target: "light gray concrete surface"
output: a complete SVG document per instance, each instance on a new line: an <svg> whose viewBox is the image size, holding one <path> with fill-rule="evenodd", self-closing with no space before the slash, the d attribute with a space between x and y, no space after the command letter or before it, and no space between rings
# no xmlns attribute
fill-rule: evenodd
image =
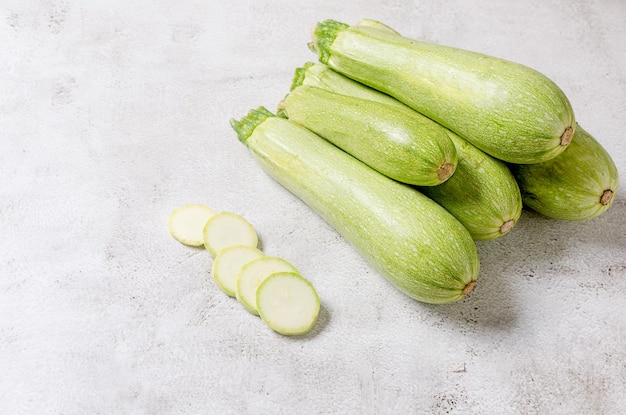
<svg viewBox="0 0 626 415"><path fill-rule="evenodd" d="M353 24L364 17L381 20L407 36L495 55L529 65L553 79L571 99L578 121L606 147L625 177L626 85L626 3L620 0L440 1L189 1L3 0L0 5L0 412L4 414L590 414L622 414L626 405L626 192L622 187L612 208L602 217L583 223L557 222L526 211L514 231L503 239L478 244L482 269L476 290L464 301L443 307L416 303L393 288L317 215L263 173L231 130L228 121L261 104L273 109L288 90L294 68L316 57L306 48L312 26L327 17ZM265 252L291 260L316 287L323 303L315 331L300 339L277 335L219 290L210 275L211 259L206 251L180 245L166 233L169 211L188 202L241 213L257 227Z"/></svg>

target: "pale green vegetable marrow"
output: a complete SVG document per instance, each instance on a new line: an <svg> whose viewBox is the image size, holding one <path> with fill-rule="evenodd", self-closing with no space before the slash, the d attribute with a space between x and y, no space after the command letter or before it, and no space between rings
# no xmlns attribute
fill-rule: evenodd
<svg viewBox="0 0 626 415"><path fill-rule="evenodd" d="M578 124L572 142L564 153L552 160L540 164L511 166L522 192L523 202L532 209L550 218L566 220L587 220L598 216L605 212L612 204L618 191L618 171L611 157L598 141Z"/></svg>
<svg viewBox="0 0 626 415"><path fill-rule="evenodd" d="M247 146L258 163L269 175L316 211L344 237L354 245L360 253L394 285L412 298L429 303L449 303L460 299L473 289L479 270L479 263L476 247L468 231L446 210L413 188L384 176L305 128L285 119L275 116L263 107L252 111L239 121L232 120L231 124L242 142Z"/></svg>
<svg viewBox="0 0 626 415"><path fill-rule="evenodd" d="M386 31L392 34L400 35L399 33L392 28L378 21L370 19L364 19L356 23L356 26L361 27L368 27Z"/></svg>
<svg viewBox="0 0 626 415"><path fill-rule="evenodd" d="M522 200L519 187L507 165L481 151L452 132L448 132L459 153L459 161L454 176L441 185L432 187L424 187L420 189L423 193L439 203L455 216L468 230L475 240L492 240L505 235L512 230L521 216L522 206Z"/></svg>
<svg viewBox="0 0 626 415"><path fill-rule="evenodd" d="M302 67L296 68L291 87L292 91L300 85L312 86L328 90L335 93L368 99L380 102L386 104L407 107L396 99L392 97L351 79L330 68L326 65L320 63L306 62Z"/></svg>
<svg viewBox="0 0 626 415"><path fill-rule="evenodd" d="M307 280L297 273L291 272L279 272L271 275L262 281L256 292L256 302L260 316L265 323L276 332L288 336L303 335L310 331L315 324L319 315L320 305L319 297L313 285Z"/></svg>
<svg viewBox="0 0 626 415"><path fill-rule="evenodd" d="M473 146L450 131L446 130L457 149L458 161L455 173L445 182L437 186L423 187L421 191L452 213L468 230L475 240L488 240L498 238L510 232L520 217L522 209L522 201L519 188L509 169L502 161L495 159ZM321 64L306 63L302 68L297 68L293 87L300 85L309 85L340 93L409 109L405 105L387 95L352 80Z"/></svg>
<svg viewBox="0 0 626 415"><path fill-rule="evenodd" d="M310 48L318 54L321 62L351 78L392 96L419 112L445 126L490 155L511 163L535 163L545 161L557 156L568 146L575 129L574 114L568 99L559 87L541 73L522 65L482 54L445 46L422 42L402 36L381 24L368 22L352 26L331 20L318 23L314 30Z"/></svg>
<svg viewBox="0 0 626 415"><path fill-rule="evenodd" d="M385 175L401 182L424 186L433 186L444 182L454 173L457 161L457 152L444 127L407 107L399 107L356 97L339 94L312 86L303 85L294 88L279 105L279 109L292 121L303 126L336 145L371 167Z"/></svg>

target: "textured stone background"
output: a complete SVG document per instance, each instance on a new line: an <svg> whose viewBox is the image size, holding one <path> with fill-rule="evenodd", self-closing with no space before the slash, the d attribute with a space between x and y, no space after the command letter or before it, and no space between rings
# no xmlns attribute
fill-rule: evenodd
<svg viewBox="0 0 626 415"><path fill-rule="evenodd" d="M526 211L516 229L504 239L478 244L482 268L479 283L469 299L446 307L419 304L395 290L311 210L262 173L230 129L228 121L261 104L273 109L287 91L295 68L316 57L306 48L311 26L327 17L352 23L366 17L381 20L407 36L488 53L528 65L550 76L569 96L581 124L605 146L626 178L626 152L623 142L626 129L626 3L620 0L410 1L187 1L3 0L0 9L0 414L315 414L320 413L541 414L618 414L626 404L626 192L622 187L613 208L600 218L584 223L556 222ZM167 233L166 224L170 210L191 201L244 214L258 229L265 252L291 260L318 289L323 306L317 328L305 338L282 338L220 291L211 278L209 253L177 244Z"/></svg>

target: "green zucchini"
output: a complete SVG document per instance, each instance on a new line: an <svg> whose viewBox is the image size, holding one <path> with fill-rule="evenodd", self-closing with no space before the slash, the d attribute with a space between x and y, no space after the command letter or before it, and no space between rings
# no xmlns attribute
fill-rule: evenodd
<svg viewBox="0 0 626 415"><path fill-rule="evenodd" d="M560 154L569 144L575 128L574 114L569 101L560 88L544 75L526 66L482 54L445 46L422 42L404 37L381 24L363 23L352 26L328 19L315 27L310 48L319 55L320 62L349 77L392 96L419 112L445 126L490 155L511 163L535 163L548 160Z"/></svg>
<svg viewBox="0 0 626 415"><path fill-rule="evenodd" d="M447 211L413 188L384 176L305 128L281 117L277 117L261 106L240 120L231 120L231 124L241 142L247 146L258 163L271 177L311 207L356 248L380 273L405 294L419 301L430 303L449 303L460 299L470 292L475 285L479 270L479 263L476 247L467 230Z"/></svg>
<svg viewBox="0 0 626 415"><path fill-rule="evenodd" d="M524 204L530 208L547 217L565 220L586 220L599 216L611 206L618 191L618 171L611 157L598 141L578 124L572 143L560 156L547 162L530 165L511 166L521 190Z"/></svg>
<svg viewBox="0 0 626 415"><path fill-rule="evenodd" d="M338 94L324 89L306 85L301 85L293 89L278 106L290 120L305 127L324 138L386 176L405 183L423 186L434 186L445 182L454 172L458 159L456 149L446 132L445 128L407 107L400 107L357 97Z"/></svg>
<svg viewBox="0 0 626 415"><path fill-rule="evenodd" d="M378 21L370 19L364 19L356 23L356 26L361 27L369 27L374 28L392 33L393 34L399 35L399 33L390 27Z"/></svg>
<svg viewBox="0 0 626 415"><path fill-rule="evenodd" d="M353 80L331 69L326 65L320 63L306 62L302 67L296 68L291 87L291 91L301 85L307 85L325 89L332 92L340 94L368 99L390 105L394 105L406 108L406 106L394 98Z"/></svg>
<svg viewBox="0 0 626 415"><path fill-rule="evenodd" d="M522 209L522 202L519 186L505 163L486 154L450 131L446 130L457 149L458 161L455 173L445 182L437 186L419 188L420 191L434 200L455 216L468 230L475 240L489 240L503 236L512 229L520 217ZM409 109L404 104L382 93L350 79L319 63L315 64L309 62L296 70L293 83L293 89L303 84L326 89L344 94Z"/></svg>

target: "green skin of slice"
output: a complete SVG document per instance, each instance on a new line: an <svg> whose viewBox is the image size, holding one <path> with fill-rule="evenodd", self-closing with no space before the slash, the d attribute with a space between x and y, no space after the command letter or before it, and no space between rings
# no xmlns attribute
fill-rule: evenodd
<svg viewBox="0 0 626 415"><path fill-rule="evenodd" d="M464 297L474 286L479 270L479 261L475 244L467 230L446 210L413 188L384 176L305 128L285 119L273 116L264 108L252 111L241 121L230 121L241 141L247 145L255 159L269 175L311 207L345 238L384 276L394 285L410 297L426 303L449 303ZM251 133L249 127L256 123Z"/></svg>
<svg viewBox="0 0 626 415"><path fill-rule="evenodd" d="M457 161L456 148L447 134L445 128L407 107L399 107L356 97L339 94L324 89L306 85L295 87L281 103L281 107L288 118L314 132L378 171L396 180L406 183L424 186L438 185L448 179L455 169Z"/></svg>
<svg viewBox="0 0 626 415"><path fill-rule="evenodd" d="M494 57L455 48L422 42L401 36L394 32L371 24L350 26L328 19L316 26L310 46L318 55L321 62L351 78L392 96L419 112L445 126L490 155L508 162L522 164L547 161L564 151L575 129L574 114L568 99L558 86L542 74L525 66Z"/></svg>
<svg viewBox="0 0 626 415"><path fill-rule="evenodd" d="M587 220L603 214L612 204L618 191L618 172L613 160L597 140L579 125L576 129L573 140L565 152L555 159L542 163L527 165L511 166L521 189L524 204L539 213L550 218L566 220Z"/></svg>
<svg viewBox="0 0 626 415"><path fill-rule="evenodd" d="M522 201L519 187L506 164L486 154L450 131L446 130L457 149L458 161L455 173L445 182L437 186L421 187L420 191L434 200L455 216L468 230L475 240L491 240L502 236L509 232L518 221L522 210ZM307 63L296 70L292 88L296 88L300 85L309 85L348 95L409 109L403 104L391 97L348 78L322 64Z"/></svg>

